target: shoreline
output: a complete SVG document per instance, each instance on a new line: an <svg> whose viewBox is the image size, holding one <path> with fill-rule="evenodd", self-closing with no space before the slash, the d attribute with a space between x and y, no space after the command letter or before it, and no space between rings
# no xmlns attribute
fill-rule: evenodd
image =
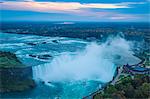
<svg viewBox="0 0 150 99"><path fill-rule="evenodd" d="M106 88L107 88L108 85L113 85L111 84L117 76L118 74L118 69L122 67L123 69L123 66L117 66L117 68L116 69L112 80L105 84L105 86L101 86L103 87L94 92L90 94L89 95L82 98L83 99L94 98L92 97L98 93L100 93ZM141 60L139 63L132 65L130 66L136 66L144 63L145 59L140 57L136 55L133 55L137 57ZM121 70L121 72L122 72L122 71Z"/></svg>
<svg viewBox="0 0 150 99"><path fill-rule="evenodd" d="M0 62L1 60L0 67L0 93L10 92L25 91L23 90L34 88L36 86L35 82L32 77L33 77L33 74L32 67L25 66L22 62L18 60L17 56L14 54L13 53L0 51Z"/></svg>

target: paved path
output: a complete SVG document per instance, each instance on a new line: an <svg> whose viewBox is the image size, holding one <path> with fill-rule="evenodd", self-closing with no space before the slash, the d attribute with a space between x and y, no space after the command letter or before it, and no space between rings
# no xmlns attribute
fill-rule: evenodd
<svg viewBox="0 0 150 99"><path fill-rule="evenodd" d="M123 70L123 66L120 66L120 70L119 68L118 73L117 75L111 83L112 85L116 85L115 84L119 79L120 75L121 75Z"/></svg>

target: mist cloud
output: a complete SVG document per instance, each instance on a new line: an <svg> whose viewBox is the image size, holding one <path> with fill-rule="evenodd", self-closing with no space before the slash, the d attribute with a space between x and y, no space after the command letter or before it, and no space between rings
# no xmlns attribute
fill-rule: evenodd
<svg viewBox="0 0 150 99"><path fill-rule="evenodd" d="M118 36L116 37L112 37L108 39L105 43L100 44L94 43L94 42L88 45L87 46L84 51L81 51L76 54L77 55L66 54L66 53L53 59L53 60L51 63L45 64L41 66L34 67L34 77L41 79L44 81L48 82L49 81L59 82L66 81L78 81L93 80L97 80L102 82L106 82L110 81L113 77L117 64L121 61L123 61L122 65L123 64L125 64L129 62L131 57L134 59L133 53L130 48L130 42L129 42L124 39ZM135 58L136 62L137 61L139 60ZM116 58L116 57L120 57L121 58Z"/></svg>

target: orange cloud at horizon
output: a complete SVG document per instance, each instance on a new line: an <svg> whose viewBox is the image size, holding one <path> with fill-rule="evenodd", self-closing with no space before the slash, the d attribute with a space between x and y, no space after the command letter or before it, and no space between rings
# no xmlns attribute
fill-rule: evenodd
<svg viewBox="0 0 150 99"><path fill-rule="evenodd" d="M4 2L1 4L2 8L2 9L17 10L23 10L38 11L42 11L46 12L53 11L73 11L78 9L87 8L93 8L106 9L110 9L125 8L130 8L126 5L120 4L105 4L99 3L95 4L93 3L87 4L83 4L76 2L71 2L67 3L63 2L37 2L33 1L29 2L14 2L6 1L8 2Z"/></svg>
<svg viewBox="0 0 150 99"><path fill-rule="evenodd" d="M27 1L29 2L16 2L10 1L4 2L0 4L2 10L12 10L29 11L39 12L50 13L64 13L76 15L80 16L84 16L97 17L101 18L102 17L108 17L113 14L115 14L118 16L113 17L110 18L113 19L125 19L126 17L129 18L129 16L119 16L116 13L117 12L95 12L85 9L90 9L94 8L99 9L113 9L126 8L130 8L129 5L138 4L142 4L141 2L139 3L134 3L130 2L124 3L115 3L111 4L97 3L86 3L82 4L78 2L36 2L32 0ZM131 16L130 16L131 18L133 17Z"/></svg>

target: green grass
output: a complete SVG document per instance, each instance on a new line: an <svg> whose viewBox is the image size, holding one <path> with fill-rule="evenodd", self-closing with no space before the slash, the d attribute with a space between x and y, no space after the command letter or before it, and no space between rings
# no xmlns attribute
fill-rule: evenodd
<svg viewBox="0 0 150 99"><path fill-rule="evenodd" d="M35 86L35 83L33 79L31 78L33 77L27 77L29 76L22 78L22 76L20 76L21 74L21 72L17 73L17 72L15 73L14 71L14 73L19 75L11 75L10 74L11 69L8 68L15 68L17 67L18 69L18 67L22 69L25 68L25 65L22 64L16 56L15 54L8 52L4 52L0 51L0 65L1 73L0 77L1 75L0 80L0 92L6 92L21 91L32 88ZM6 70L8 69L8 71L2 71L3 69L4 67L5 69ZM8 76L7 73L7 72L8 72Z"/></svg>
<svg viewBox="0 0 150 99"><path fill-rule="evenodd" d="M26 66L22 64L16 56L15 54L8 52L4 52L0 51L0 68L4 68L15 67L21 67Z"/></svg>

